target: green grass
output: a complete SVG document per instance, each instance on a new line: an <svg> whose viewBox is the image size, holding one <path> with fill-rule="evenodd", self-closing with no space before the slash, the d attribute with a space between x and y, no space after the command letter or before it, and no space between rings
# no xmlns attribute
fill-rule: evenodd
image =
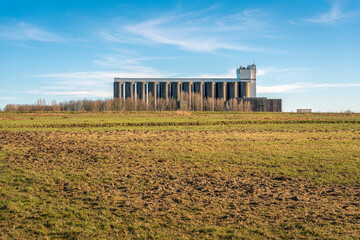
<svg viewBox="0 0 360 240"><path fill-rule="evenodd" d="M357 239L360 235L360 114L237 113L187 112L136 112L130 113L0 113L0 239L181 239L287 239L291 238L302 239Z"/></svg>
<svg viewBox="0 0 360 240"><path fill-rule="evenodd" d="M86 131L93 130L97 131L114 130L189 130L221 130L229 128L233 130L240 129L268 130L289 129L311 129L315 130L324 128L329 129L359 129L360 123L359 114L307 114L285 113L267 113L211 112L160 112L120 113L75 113L25 113L21 114L7 113L1 113L0 130L7 131L37 131L41 130L50 131Z"/></svg>

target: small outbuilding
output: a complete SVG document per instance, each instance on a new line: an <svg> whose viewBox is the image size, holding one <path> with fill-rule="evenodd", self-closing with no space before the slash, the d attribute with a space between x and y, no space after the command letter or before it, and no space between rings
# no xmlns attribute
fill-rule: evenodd
<svg viewBox="0 0 360 240"><path fill-rule="evenodd" d="M312 111L312 109L297 109L297 113L311 113Z"/></svg>

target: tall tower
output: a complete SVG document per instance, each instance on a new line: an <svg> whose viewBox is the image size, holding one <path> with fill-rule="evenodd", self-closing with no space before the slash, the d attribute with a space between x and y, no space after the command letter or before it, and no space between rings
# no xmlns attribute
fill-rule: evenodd
<svg viewBox="0 0 360 240"><path fill-rule="evenodd" d="M236 70L237 78L238 79L243 83L247 83L245 84L241 84L248 87L250 92L248 97L256 97L256 68L255 61L252 65L248 65L246 68L241 66Z"/></svg>
<svg viewBox="0 0 360 240"><path fill-rule="evenodd" d="M250 93L251 97L256 97L256 69L255 60L252 65L248 66L248 69L250 66Z"/></svg>

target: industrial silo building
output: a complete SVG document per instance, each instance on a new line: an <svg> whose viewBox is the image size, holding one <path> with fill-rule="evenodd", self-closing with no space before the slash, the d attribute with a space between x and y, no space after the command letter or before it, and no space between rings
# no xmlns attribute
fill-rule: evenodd
<svg viewBox="0 0 360 240"><path fill-rule="evenodd" d="M228 100L236 100L246 102L251 105L251 111L282 112L282 104L281 99L268 99L264 97L258 98L256 95L256 65L253 64L246 67L241 66L236 69L236 78L114 78L114 98L124 99L130 99L136 102L140 101L148 103L150 95L155 102L156 106L156 99L169 100L174 100L180 102L186 96L186 101L191 102L195 96L199 97L201 101L204 99L215 99L218 101L223 101L225 107Z"/></svg>

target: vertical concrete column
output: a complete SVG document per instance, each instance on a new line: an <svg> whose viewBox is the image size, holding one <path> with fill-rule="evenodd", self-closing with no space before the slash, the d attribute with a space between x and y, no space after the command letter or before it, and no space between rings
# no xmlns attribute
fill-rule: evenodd
<svg viewBox="0 0 360 240"><path fill-rule="evenodd" d="M121 82L119 82L118 89L117 90L119 94L118 97L119 98L123 97L122 96L122 90L121 92L123 83Z"/></svg>
<svg viewBox="0 0 360 240"><path fill-rule="evenodd" d="M250 84L251 83L247 82L245 84L245 90L246 88L245 94L246 98L249 98L250 96Z"/></svg>
<svg viewBox="0 0 360 240"><path fill-rule="evenodd" d="M154 104L155 110L157 109L157 105L158 91L158 82L154 82L153 84L154 88L153 87L154 91L153 95L154 99Z"/></svg>
<svg viewBox="0 0 360 240"><path fill-rule="evenodd" d="M223 100L226 101L227 99L227 82L223 82Z"/></svg>
<svg viewBox="0 0 360 240"><path fill-rule="evenodd" d="M139 101L140 99L143 103L145 100L145 89L146 91L145 86L146 82L140 82L140 88L138 92L139 92Z"/></svg>
<svg viewBox="0 0 360 240"><path fill-rule="evenodd" d="M135 82L134 86L135 94L134 93L136 101L140 100L141 99L142 83L143 82Z"/></svg>
<svg viewBox="0 0 360 240"><path fill-rule="evenodd" d="M144 103L146 99L146 82L141 82L141 99Z"/></svg>
<svg viewBox="0 0 360 240"><path fill-rule="evenodd" d="M212 110L215 111L215 82L211 82L211 91L212 105Z"/></svg>
<svg viewBox="0 0 360 240"><path fill-rule="evenodd" d="M236 82L232 83L234 84L233 87L234 94L234 98L237 99L238 97L238 83Z"/></svg>
<svg viewBox="0 0 360 240"><path fill-rule="evenodd" d="M200 82L200 92L201 106L201 112L203 110L203 106L204 92L204 82Z"/></svg>
<svg viewBox="0 0 360 240"><path fill-rule="evenodd" d="M177 100L180 101L181 99L181 82L176 82L176 86L177 90L176 92L177 96Z"/></svg>
<svg viewBox="0 0 360 240"><path fill-rule="evenodd" d="M215 82L211 82L211 97L214 98L215 98Z"/></svg>
<svg viewBox="0 0 360 240"><path fill-rule="evenodd" d="M192 106L192 87L193 83L192 82L188 82L188 96L189 100L188 98L189 106L189 110L191 110Z"/></svg>
<svg viewBox="0 0 360 240"><path fill-rule="evenodd" d="M149 89L148 84L149 83L145 82L145 98L144 98L146 102L147 109L148 111L148 97Z"/></svg>
<svg viewBox="0 0 360 240"><path fill-rule="evenodd" d="M134 99L134 82L130 82L129 84L130 88L129 93L129 97L132 99Z"/></svg>
<svg viewBox="0 0 360 240"><path fill-rule="evenodd" d="M169 82L165 82L165 99L168 100L169 98Z"/></svg>

